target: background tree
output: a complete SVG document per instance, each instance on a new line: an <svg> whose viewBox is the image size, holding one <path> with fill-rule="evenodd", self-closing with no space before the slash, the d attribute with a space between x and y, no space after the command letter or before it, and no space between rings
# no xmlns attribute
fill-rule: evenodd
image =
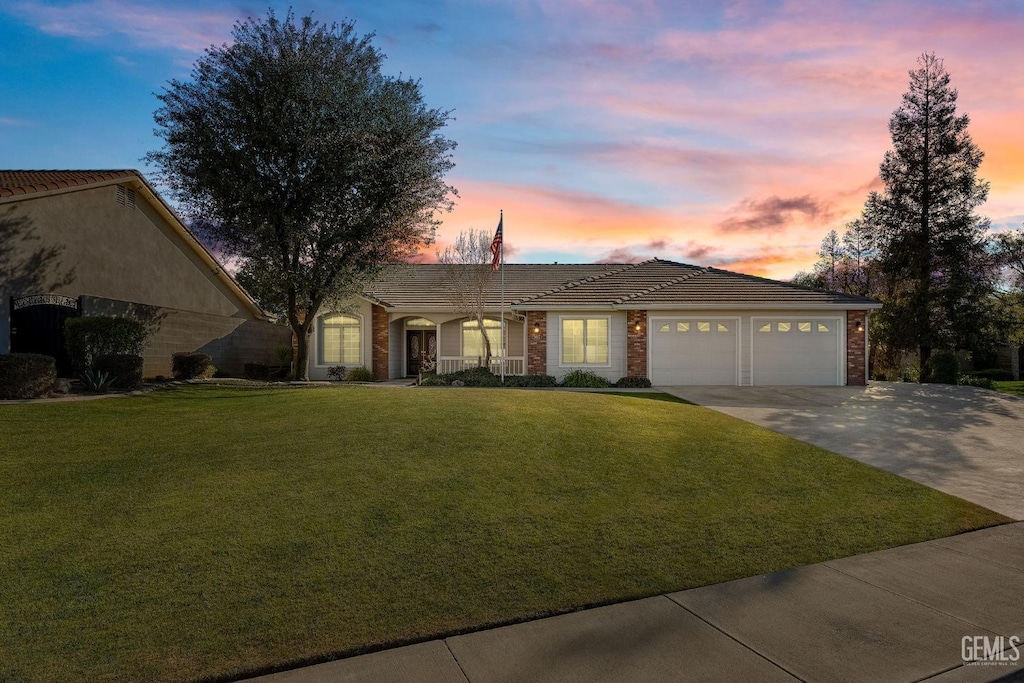
<svg viewBox="0 0 1024 683"><path fill-rule="evenodd" d="M910 87L889 122L893 145L879 168L885 190L871 198L865 212L877 242L879 273L888 283L885 307L877 314L886 343L893 349L918 349L922 378L926 380L933 348L968 348L975 344L980 322L990 314L990 295L993 288L984 236L989 221L974 212L987 198L988 184L975 177L983 156L968 132L969 116L956 114L957 90L950 88L950 76L935 54L923 54L910 75Z"/></svg>
<svg viewBox="0 0 1024 683"><path fill-rule="evenodd" d="M992 243L993 253L999 274L999 285L994 296L995 300L995 310L1001 341L1011 348L1011 369L1016 380L1020 377L1019 350L1024 344L1024 229L997 234L993 236Z"/></svg>
<svg viewBox="0 0 1024 683"><path fill-rule="evenodd" d="M299 22L290 11L282 21L271 11L265 20L251 19L235 24L232 44L209 48L197 62L188 82L172 80L158 97L162 105L154 115L164 147L147 155L203 237L240 265L240 279L267 308L284 312L297 340L296 377L308 378L308 345L316 314L324 304L343 299L388 265L401 262L432 238L436 211L450 209L455 191L442 178L452 168L451 151L455 144L438 133L450 119L448 112L425 106L419 81L382 75L383 54L371 45L372 35L357 37L352 23L324 25L304 16Z"/></svg>
<svg viewBox="0 0 1024 683"><path fill-rule="evenodd" d="M445 295L455 310L475 320L482 339L484 356L482 367L489 368L493 350L485 325L485 314L488 302L492 296L494 278L491 249L492 237L485 231L461 231L454 243L437 254L437 261L443 266Z"/></svg>

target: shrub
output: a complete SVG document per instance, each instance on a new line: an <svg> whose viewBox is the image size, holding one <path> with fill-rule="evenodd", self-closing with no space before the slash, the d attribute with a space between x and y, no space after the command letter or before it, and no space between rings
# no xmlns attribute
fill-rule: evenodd
<svg viewBox="0 0 1024 683"><path fill-rule="evenodd" d="M175 377L179 379L207 378L212 376L216 370L212 364L212 358L207 354L196 352L177 352L172 355L172 370Z"/></svg>
<svg viewBox="0 0 1024 683"><path fill-rule="evenodd" d="M329 380L339 381L344 380L347 374L347 370L345 366L334 366L329 368L327 373Z"/></svg>
<svg viewBox="0 0 1024 683"><path fill-rule="evenodd" d="M423 375L419 383L420 386L448 386L449 382L443 378L445 377L432 374Z"/></svg>
<svg viewBox="0 0 1024 683"><path fill-rule="evenodd" d="M925 380L932 383L949 384L957 384L959 376L959 359L955 352L948 350L940 350L932 354L930 361L930 376Z"/></svg>
<svg viewBox="0 0 1024 683"><path fill-rule="evenodd" d="M509 387L527 387L531 388L540 387L553 387L557 386L557 379L551 375L543 374L530 374L532 375L512 376L506 376L504 386Z"/></svg>
<svg viewBox="0 0 1024 683"><path fill-rule="evenodd" d="M69 355L73 369L79 373L93 367L98 359L105 356L125 355L142 356L148 335L148 331L145 324L132 318L107 316L87 316L68 319L65 323L65 335Z"/></svg>
<svg viewBox="0 0 1024 683"><path fill-rule="evenodd" d="M39 354L16 354L0 355L0 399L20 399L35 398L47 395L53 389L56 378L55 358Z"/></svg>
<svg viewBox="0 0 1024 683"><path fill-rule="evenodd" d="M359 366L348 371L347 375L345 377L345 381L356 382L372 382L374 379L372 371L364 366Z"/></svg>
<svg viewBox="0 0 1024 683"><path fill-rule="evenodd" d="M255 380L265 380L269 378L270 374L270 366L262 363L245 363L243 367L243 375L246 379Z"/></svg>
<svg viewBox="0 0 1024 683"><path fill-rule="evenodd" d="M496 387L501 386L501 378L491 373L487 368L482 367L478 367L440 375L448 384L455 386L454 382L461 382L462 384L457 386L480 387Z"/></svg>
<svg viewBox="0 0 1024 683"><path fill-rule="evenodd" d="M109 373L91 368L85 371L81 376L81 380L85 388L89 391L96 393L106 393L112 384L113 378Z"/></svg>
<svg viewBox="0 0 1024 683"><path fill-rule="evenodd" d="M968 376L980 378L985 378L994 381L1013 381L1013 376L1011 372L1000 369L984 369L967 373Z"/></svg>
<svg viewBox="0 0 1024 683"><path fill-rule="evenodd" d="M608 380L587 369L576 369L567 373L562 379L561 386L575 388L605 388L611 386Z"/></svg>
<svg viewBox="0 0 1024 683"><path fill-rule="evenodd" d="M613 386L617 388L650 388L652 385L651 381L646 377L640 376L627 376L619 379Z"/></svg>
<svg viewBox="0 0 1024 683"><path fill-rule="evenodd" d="M144 360L142 356L127 354L101 356L95 362L95 370L106 373L110 376L112 386L132 390L141 388L143 383Z"/></svg>
<svg viewBox="0 0 1024 683"><path fill-rule="evenodd" d="M987 377L983 377L975 375L961 375L959 378L959 384L962 385L995 390L995 385L993 379Z"/></svg>
<svg viewBox="0 0 1024 683"><path fill-rule="evenodd" d="M275 348L275 356L278 362L278 364L288 368L290 367L293 359L293 347L289 344L284 344Z"/></svg>

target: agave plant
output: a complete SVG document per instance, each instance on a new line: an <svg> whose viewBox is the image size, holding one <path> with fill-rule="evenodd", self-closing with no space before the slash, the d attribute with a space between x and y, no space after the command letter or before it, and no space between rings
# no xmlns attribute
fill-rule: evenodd
<svg viewBox="0 0 1024 683"><path fill-rule="evenodd" d="M104 393L109 389L114 379L109 373L92 369L88 369L82 374L80 378L87 390L96 393Z"/></svg>

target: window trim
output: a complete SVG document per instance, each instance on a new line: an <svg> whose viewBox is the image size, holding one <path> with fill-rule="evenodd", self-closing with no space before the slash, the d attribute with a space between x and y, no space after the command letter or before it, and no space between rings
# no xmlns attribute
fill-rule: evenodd
<svg viewBox="0 0 1024 683"><path fill-rule="evenodd" d="M329 368L341 365L349 368L342 360L337 363L328 363L322 362L323 354L323 342L324 318L335 315L342 315L356 318L359 322L359 363L350 367L369 367L365 364L365 318L361 313L330 310L317 316L316 327L316 352L313 361L313 368Z"/></svg>
<svg viewBox="0 0 1024 683"><path fill-rule="evenodd" d="M558 336L557 340L559 368L612 368L612 356L614 334L611 315L602 315L579 314L575 315L558 315ZM592 319L602 319L606 321L608 334L607 363L589 363L585 362L575 363L565 363L564 356L563 324L565 320L581 320L585 321ZM584 350L586 346L586 326L584 322Z"/></svg>

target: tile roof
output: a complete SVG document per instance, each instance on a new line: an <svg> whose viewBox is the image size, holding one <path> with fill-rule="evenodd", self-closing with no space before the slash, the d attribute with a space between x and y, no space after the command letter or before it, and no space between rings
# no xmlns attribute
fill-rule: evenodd
<svg viewBox="0 0 1024 683"><path fill-rule="evenodd" d="M390 307L446 307L443 294L446 283L444 266L437 264L418 264L401 267L377 281L366 291L367 295ZM504 264L506 305L567 285L579 279L603 274L615 267L604 264ZM499 272L492 272L488 294L488 306L499 307L501 302L501 276Z"/></svg>
<svg viewBox="0 0 1024 683"><path fill-rule="evenodd" d="M0 197L27 195L118 179L140 179L141 177L137 171L128 169L122 170L0 170Z"/></svg>
<svg viewBox="0 0 1024 683"><path fill-rule="evenodd" d="M533 309L582 307L631 308L719 304L723 305L768 304L793 305L862 306L875 307L878 303L867 298L820 290L728 271L656 259L634 264L505 264L505 303L510 306ZM367 295L389 308L449 308L443 294L446 284L443 266L434 264L404 266L373 284L367 291ZM496 272L491 274L487 297L488 307L499 308L501 275Z"/></svg>

